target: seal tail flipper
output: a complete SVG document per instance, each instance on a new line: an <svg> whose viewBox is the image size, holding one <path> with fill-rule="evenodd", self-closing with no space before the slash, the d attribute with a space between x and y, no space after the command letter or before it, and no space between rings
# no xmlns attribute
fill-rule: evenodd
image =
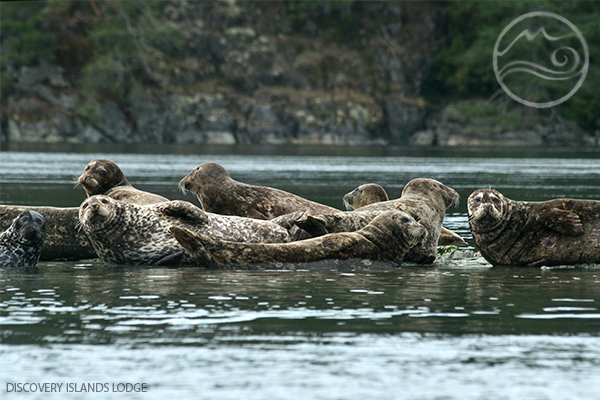
<svg viewBox="0 0 600 400"><path fill-rule="evenodd" d="M176 226L170 226L169 231L181 245L191 256L195 258L204 257L208 254L202 243L198 238L199 234L188 229Z"/></svg>
<svg viewBox="0 0 600 400"><path fill-rule="evenodd" d="M325 235L329 233L326 227L325 221L316 216L313 216L305 212L301 217L295 220L295 224L300 228L308 233L312 237L317 237Z"/></svg>
<svg viewBox="0 0 600 400"><path fill-rule="evenodd" d="M447 229L442 227L439 240L438 245L443 246L451 245L458 246L468 246L468 243L459 235Z"/></svg>

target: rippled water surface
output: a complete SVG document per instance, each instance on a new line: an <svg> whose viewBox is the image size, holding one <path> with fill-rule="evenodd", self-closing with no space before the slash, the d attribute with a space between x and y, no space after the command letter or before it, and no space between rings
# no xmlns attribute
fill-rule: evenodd
<svg viewBox="0 0 600 400"><path fill-rule="evenodd" d="M460 207L448 210L446 226L461 234L472 245L463 252L443 254L433 267L406 265L399 269L378 270L206 271L191 268L115 267L93 260L74 262L44 262L33 272L0 271L0 388L1 398L270 399L600 399L600 267L593 265L549 269L495 268L472 255L475 250L468 228L464 200L474 189L491 186L518 200L541 200L557 197L600 199L600 158L598 152L535 152L524 150L501 152L459 152L404 149L210 149L148 148L143 155L126 148L69 148L47 152L11 148L0 153L0 204L78 206L84 199L83 190L72 185L90 159L108 158L118 163L134 186L175 199L196 200L177 191L177 182L199 163L213 161L222 164L234 179L248 183L278 187L339 208L342 195L362 183L377 182L386 188L391 197L398 197L406 181L418 177L433 177L458 190L462 200ZM54 383L54 393L18 392L17 384Z"/></svg>

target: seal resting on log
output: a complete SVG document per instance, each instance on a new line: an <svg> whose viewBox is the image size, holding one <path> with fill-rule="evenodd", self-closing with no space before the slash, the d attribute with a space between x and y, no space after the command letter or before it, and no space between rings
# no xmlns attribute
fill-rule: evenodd
<svg viewBox="0 0 600 400"><path fill-rule="evenodd" d="M207 254L217 262L222 264L235 263L306 263L323 260L336 259L365 259L379 261L390 261L400 266L405 255L409 249L422 240L426 233L426 229L408 214L400 211L385 211L375 218L363 228L355 232L334 233L319 237L295 242L267 244L236 243L222 240L177 226L173 226L168 229L181 245L194 257L204 260Z"/></svg>
<svg viewBox="0 0 600 400"><path fill-rule="evenodd" d="M600 263L600 201L571 199L559 199L537 202L516 201L505 197L498 191L491 189L475 190L469 197L467 203L469 223L473 237L484 258L495 266L530 266L534 267L560 265L573 265L585 263Z"/></svg>
<svg viewBox="0 0 600 400"><path fill-rule="evenodd" d="M23 211L14 220L9 228L0 235L0 267L13 267L24 268L37 266L40 256L44 239L45 220L41 214L35 211Z"/></svg>
<svg viewBox="0 0 600 400"><path fill-rule="evenodd" d="M168 231L169 227L175 225L223 239L250 242L289 242L289 234L285 229L268 221L263 221L247 218L206 213L189 202L181 201L172 201L147 205L141 205L119 201L104 195L95 195L83 202L79 210L79 218L81 225L91 242L99 258L105 262L115 264L140 265L197 265L207 268L211 268L211 263L207 258L200 263L196 260L192 263L183 249Z"/></svg>
<svg viewBox="0 0 600 400"><path fill-rule="evenodd" d="M373 183L361 185L343 196L343 203L347 211L352 211L367 205L380 202L388 201L389 199L387 193L384 188L377 184ZM457 234L443 227L442 228L438 245L443 246L453 245L456 246L468 246L468 243Z"/></svg>
<svg viewBox="0 0 600 400"><path fill-rule="evenodd" d="M191 192L196 195L204 210L209 212L226 215L233 215L265 220L272 219L276 217L298 211L308 211L318 213L329 213L339 211L335 208L320 204L282 190L268 187L249 185L233 180L222 166L216 163L205 163L198 166L189 174L180 181L179 187L184 193Z"/></svg>
<svg viewBox="0 0 600 400"><path fill-rule="evenodd" d="M40 261L65 260L72 261L76 260L98 258L86 235L78 229L78 207L67 208L51 207L23 206L0 205L0 230L7 228L18 215L25 211L34 211L40 213L45 220L45 238L42 247Z"/></svg>

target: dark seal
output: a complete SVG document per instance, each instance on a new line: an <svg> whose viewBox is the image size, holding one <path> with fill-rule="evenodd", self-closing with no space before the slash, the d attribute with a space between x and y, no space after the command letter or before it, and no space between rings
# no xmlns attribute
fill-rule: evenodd
<svg viewBox="0 0 600 400"><path fill-rule="evenodd" d="M469 196L467 204L469 224L474 239L484 258L494 266L530 266L534 267L558 265L574 265L584 263L600 263L600 202L591 200L559 199L537 202L514 201L505 197L498 191L491 189L481 189L475 191Z"/></svg>
<svg viewBox="0 0 600 400"><path fill-rule="evenodd" d="M96 195L105 195L117 200L139 204L152 204L169 201L170 200L165 197L137 189L131 185L118 165L111 160L103 159L96 159L87 164L77 182L83 187L89 197Z"/></svg>
<svg viewBox="0 0 600 400"><path fill-rule="evenodd" d="M298 211L308 211L318 213L328 213L339 211L334 208L314 202L288 192L274 188L250 185L233 180L222 166L216 163L204 163L195 168L192 172L182 179L179 184L180 189L185 193L189 191L196 195L204 210L208 212L226 215L232 215L267 220L283 215Z"/></svg>
<svg viewBox="0 0 600 400"><path fill-rule="evenodd" d="M220 240L210 236L198 233L176 226L170 228L171 233L192 256L204 260L207 254L217 262L222 264L235 263L245 264L262 263L308 263L322 260L341 259L364 259L378 261L390 261L400 266L405 255L409 249L422 240L426 233L426 229L406 213L399 211L388 211L382 213L363 228L355 232L334 233L319 237L290 243L272 244L261 244L237 243Z"/></svg>
<svg viewBox="0 0 600 400"><path fill-rule="evenodd" d="M343 203L347 211L355 210L367 205L390 200L389 199L387 193L379 184L369 183L360 186L348 193L343 197ZM439 240L438 245L443 246L468 246L468 243L457 234L443 227L442 228Z"/></svg>
<svg viewBox="0 0 600 400"><path fill-rule="evenodd" d="M9 228L0 235L0 267L36 267L40 256L44 239L45 220L41 214L35 211L24 211L15 219Z"/></svg>
<svg viewBox="0 0 600 400"><path fill-rule="evenodd" d="M89 198L81 204L79 218L82 227L93 246L99 258L105 262L113 264L144 265L198 265L209 268L212 264L204 259L204 264L191 261L182 248L168 231L169 227L175 225L216 237L233 241L256 242L289 242L289 234L285 229L268 221L262 221L246 218L206 213L192 204L184 201L172 201L148 205L141 205L118 201L107 196L97 195Z"/></svg>

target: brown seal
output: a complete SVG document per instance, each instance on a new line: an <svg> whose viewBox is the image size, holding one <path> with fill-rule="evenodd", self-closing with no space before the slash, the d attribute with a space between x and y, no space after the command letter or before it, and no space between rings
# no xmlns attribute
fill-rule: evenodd
<svg viewBox="0 0 600 400"><path fill-rule="evenodd" d="M289 242L289 234L285 229L268 221L261 221L247 218L206 213L192 204L184 201L172 201L147 205L123 202L101 195L95 195L83 202L79 211L79 218L81 225L91 242L99 258L107 263L135 265L190 265L190 260L181 247L168 231L169 227L175 225L226 240L249 242ZM204 260L204 267L210 267L208 260ZM196 260L192 264L199 264Z"/></svg>
<svg viewBox="0 0 600 400"><path fill-rule="evenodd" d="M105 195L117 200L140 204L152 204L169 201L170 200L162 196L140 190L133 187L129 182L117 164L110 160L104 159L97 159L90 162L84 169L82 175L78 178L78 182L84 189L89 197L96 195Z"/></svg>
<svg viewBox="0 0 600 400"><path fill-rule="evenodd" d="M367 205L379 202L388 201L389 199L387 193L384 188L377 184L373 183L369 183L360 186L348 193L343 198L343 202L346 210L350 211L355 210ZM447 246L451 245L458 246L468 246L468 243L457 234L443 227L442 226L438 246Z"/></svg>
<svg viewBox="0 0 600 400"><path fill-rule="evenodd" d="M319 237L290 243L272 244L259 244L237 243L220 240L210 236L198 233L176 226L170 227L170 232L192 256L204 260L207 254L218 263L305 263L323 260L336 259L365 259L379 261L390 261L400 266L407 251L425 237L426 229L406 213L399 211L388 211L382 213L363 228L355 232L334 233Z"/></svg>
<svg viewBox="0 0 600 400"><path fill-rule="evenodd" d="M179 184L180 189L185 193L189 191L195 194L205 211L226 215L233 215L266 220L297 211L308 211L318 213L328 213L339 211L334 208L311 201L282 190L268 187L249 185L233 180L222 166L216 163L204 163L195 168L192 172L182 179Z"/></svg>
<svg viewBox="0 0 600 400"><path fill-rule="evenodd" d="M404 188L400 198L393 200L371 204L350 212L342 212L323 214L314 214L304 213L303 217L294 221L295 214L291 216L292 222L313 236L337 232L351 232L363 227L383 211L398 210L403 211L410 215L424 226L427 230L427 234L420 245L413 247L406 256L404 260L421 263L431 263L436 259L438 243L446 210L452 205L457 206L459 197L458 193L454 190L433 179L419 178L410 181Z"/></svg>
<svg viewBox="0 0 600 400"><path fill-rule="evenodd" d="M537 202L516 201L506 198L498 191L491 189L481 189L473 192L468 199L467 206L471 231L475 242L486 260L496 266L533 266L572 265L584 263L600 263L600 202L592 200L560 199Z"/></svg>
<svg viewBox="0 0 600 400"><path fill-rule="evenodd" d="M380 185L372 183L364 184L359 186L350 192L344 195L343 199L343 203L347 211L351 211L370 204L389 200L387 193Z"/></svg>

